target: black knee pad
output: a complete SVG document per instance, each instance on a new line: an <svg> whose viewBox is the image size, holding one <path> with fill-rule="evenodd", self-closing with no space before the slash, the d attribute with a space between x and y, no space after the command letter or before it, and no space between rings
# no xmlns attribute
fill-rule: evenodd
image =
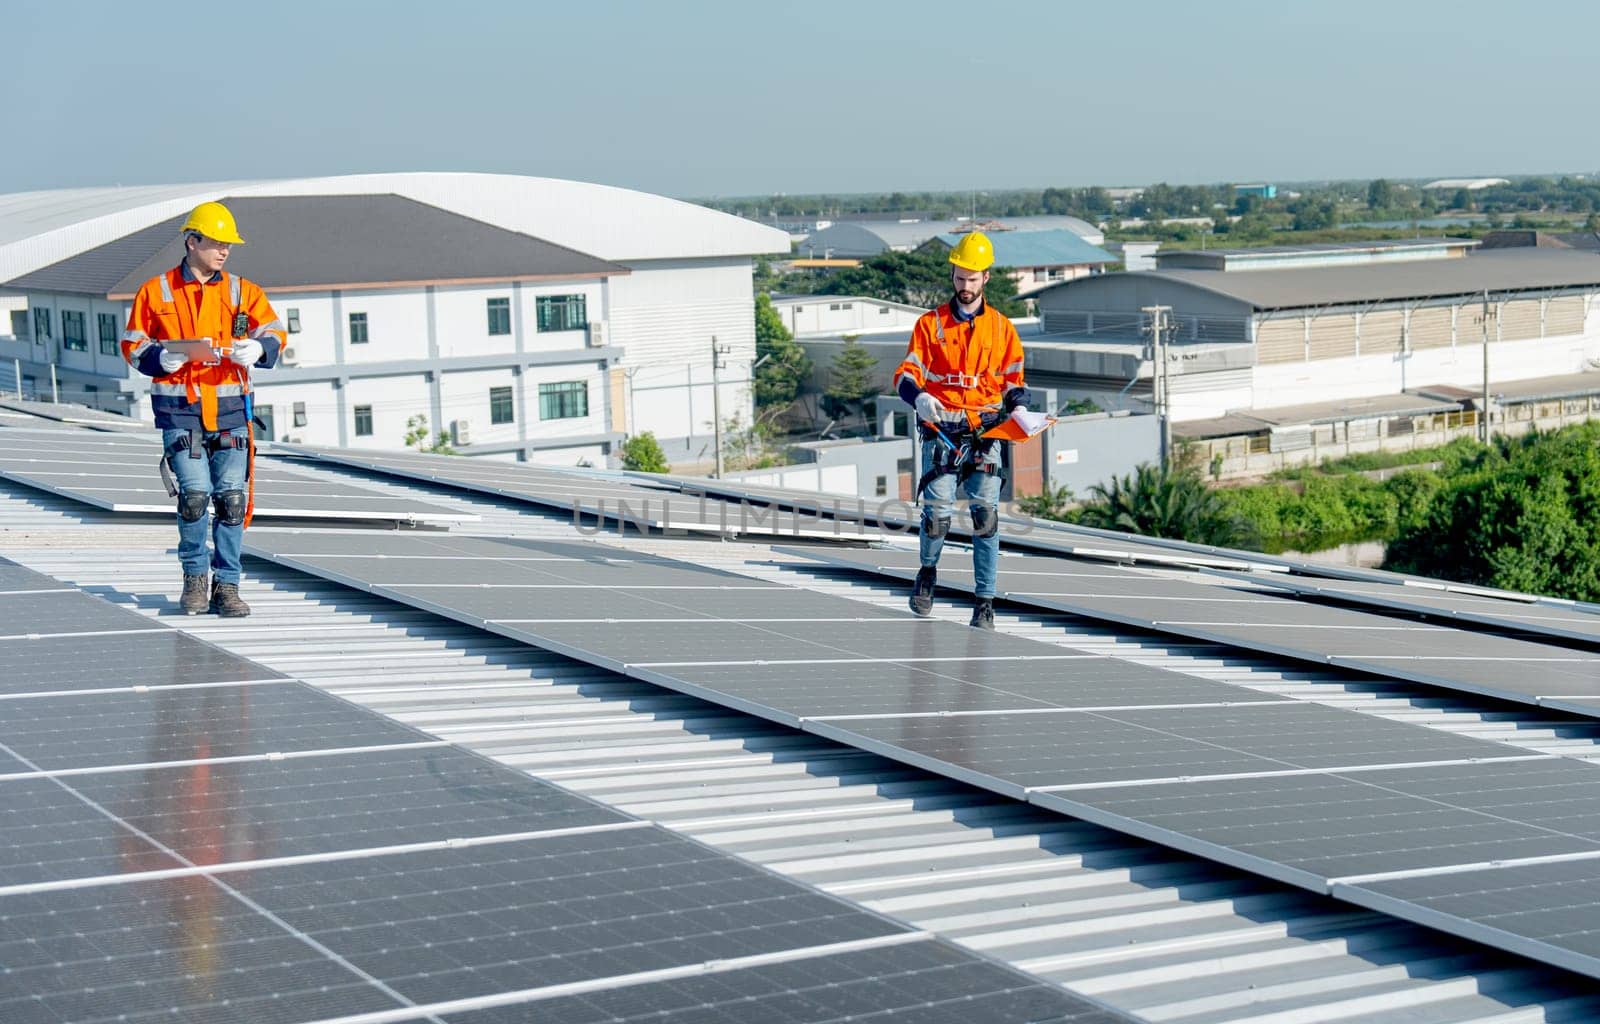
<svg viewBox="0 0 1600 1024"><path fill-rule="evenodd" d="M925 510L922 517L922 531L924 535L936 538L943 538L949 531L950 519L934 515L929 511Z"/></svg>
<svg viewBox="0 0 1600 1024"><path fill-rule="evenodd" d="M211 496L205 492L194 492L184 491L179 495L177 508L180 519L185 522L194 522L203 519L206 515Z"/></svg>
<svg viewBox="0 0 1600 1024"><path fill-rule="evenodd" d="M997 535L999 525L997 511L993 506L974 504L969 507L973 525L974 536L980 538L988 538Z"/></svg>
<svg viewBox="0 0 1600 1024"><path fill-rule="evenodd" d="M215 507L217 516L223 524L233 526L243 524L246 510L246 493L241 490L227 490L215 494Z"/></svg>

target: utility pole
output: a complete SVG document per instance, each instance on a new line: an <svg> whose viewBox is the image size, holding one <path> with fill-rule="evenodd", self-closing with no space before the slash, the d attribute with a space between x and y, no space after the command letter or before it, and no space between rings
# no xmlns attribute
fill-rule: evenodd
<svg viewBox="0 0 1600 1024"><path fill-rule="evenodd" d="M722 434L722 420L720 414L720 372L722 356L729 350L718 344L717 339L714 335L712 341L713 410L715 462L714 478L721 479L724 469Z"/></svg>
<svg viewBox="0 0 1600 1024"><path fill-rule="evenodd" d="M1483 294L1482 330L1483 360L1482 398L1480 410L1481 423L1479 432L1482 442L1487 445L1491 439L1490 416L1490 388L1489 325L1491 318L1495 315L1491 311L1490 292L1486 289Z"/></svg>
<svg viewBox="0 0 1600 1024"><path fill-rule="evenodd" d="M1148 306L1140 310L1148 319L1152 336L1152 389L1156 413L1159 418L1160 438L1160 464L1165 469L1168 465L1171 448L1171 433L1165 340L1169 327L1170 306Z"/></svg>

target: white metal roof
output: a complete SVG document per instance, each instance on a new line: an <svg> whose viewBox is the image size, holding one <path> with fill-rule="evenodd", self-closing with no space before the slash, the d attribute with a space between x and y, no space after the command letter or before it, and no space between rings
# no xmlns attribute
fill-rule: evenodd
<svg viewBox="0 0 1600 1024"><path fill-rule="evenodd" d="M406 172L291 179L41 191L0 195L0 281L10 280L185 212L199 202L224 196L356 195L396 194L613 261L733 257L790 251L788 234L749 220L663 196L592 183L517 175L454 172ZM248 240L249 224L242 224L241 232Z"/></svg>

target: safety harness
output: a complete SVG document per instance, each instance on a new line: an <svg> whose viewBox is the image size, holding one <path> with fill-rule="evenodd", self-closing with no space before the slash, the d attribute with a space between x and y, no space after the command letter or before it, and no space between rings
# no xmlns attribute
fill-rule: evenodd
<svg viewBox="0 0 1600 1024"><path fill-rule="evenodd" d="M197 459L225 448L245 448L247 452L247 496L244 527L248 528L253 520L255 489L254 464L256 454L253 424L253 393L250 388L248 367L238 366L235 372L241 375L242 390L245 403L246 437L242 439L224 433L203 442L199 428L191 428L187 437L178 439L170 451L164 452L159 466L164 484L172 497L178 497L179 491L168 460L179 451L188 450L190 458ZM229 346L248 332L248 315L241 310L242 296L242 279L236 274L226 274L233 316L230 325ZM176 302L167 274L159 276L159 285L163 301L172 306L180 321L180 328L191 337L195 332L192 318L185 303ZM202 403L203 419L216 422L216 399L214 391L202 392L190 377L186 382L189 401Z"/></svg>
<svg viewBox="0 0 1600 1024"><path fill-rule="evenodd" d="M956 474L958 486L976 473L995 475L1001 472L1000 466L983 460L990 443L980 437L982 430L987 428L981 424L977 427L966 426L952 438L948 430L932 424L921 424L924 442L936 444L929 470L920 477L916 489L916 500L920 501L929 485L943 475Z"/></svg>

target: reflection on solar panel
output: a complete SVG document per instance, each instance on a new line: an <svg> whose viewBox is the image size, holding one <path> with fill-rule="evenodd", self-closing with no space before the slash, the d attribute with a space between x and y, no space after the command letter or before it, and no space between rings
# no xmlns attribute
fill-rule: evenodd
<svg viewBox="0 0 1600 1024"><path fill-rule="evenodd" d="M1583 700L1600 698L1600 655L1363 612L1308 603L1264 593L1148 576L1108 566L1085 566L1059 559L1013 555L1001 561L1001 597L1031 606L1395 678L1590 715L1597 709ZM797 549L792 552L833 565L911 580L918 566L915 552L881 550L816 552ZM971 590L971 573L958 565L940 569L940 583Z"/></svg>
<svg viewBox="0 0 1600 1024"><path fill-rule="evenodd" d="M1221 684L941 621L858 613L861 605L844 598L821 598L796 618L771 617L765 604L783 591L714 569L628 555L598 545L372 536L357 550L334 551L326 535L275 533L250 541L248 552L596 664L1038 804L1321 892L1337 891L1373 871L1392 877L1557 856L1600 857L1600 767L1325 706L1272 699ZM613 588L632 573L642 582L635 596L671 589L651 612L648 598L615 618L546 618L518 613L523 587ZM1560 935L1516 933L1502 942L1473 921L1399 905L1388 911L1600 976L1600 960ZM456 602L461 587L426 588L404 578L443 557L515 571L490 604ZM696 607L698 595L744 589L748 610L732 617ZM1152 580L1098 567L1094 579L1115 581L1135 600ZM1294 612L1307 610L1293 602L1240 594L1241 601Z"/></svg>
<svg viewBox="0 0 1600 1024"><path fill-rule="evenodd" d="M175 505L162 483L158 467L161 451L157 440L82 432L77 434L0 431L0 476L108 511L174 515ZM277 460L257 458L256 517L371 520L423 523L478 520L478 515L420 502L408 497L380 494L342 481L312 476L280 465Z"/></svg>
<svg viewBox="0 0 1600 1024"><path fill-rule="evenodd" d="M780 536L853 540L877 535L858 526L807 515L786 514L757 505L686 496L677 489L617 474L558 469L526 464L411 453L354 451L346 449L294 449L330 463L513 500L572 515L576 524L590 517L643 530L658 530L669 533L711 533L728 536Z"/></svg>
<svg viewBox="0 0 1600 1024"><path fill-rule="evenodd" d="M50 423L57 423L76 427L104 430L153 433L153 426L133 418L73 404L40 402L13 398L0 398L0 409L23 415L34 421L29 425L37 426L40 420Z"/></svg>
<svg viewBox="0 0 1600 1024"><path fill-rule="evenodd" d="M195 1024L296 1024L377 1013L367 1020L523 1020L588 1021L603 1007L608 1019L759 1010L796 1023L892 1014L918 1020L1068 1021L1099 1024L1127 1018L891 921L465 751L216 650L198 670L182 661L192 649L167 645L147 662L146 638L174 633L156 622L0 560L0 582L77 605L39 607L24 624L50 619L96 627L64 639L129 645L94 688L67 650L40 659L34 649L61 639L0 638L0 828L0 1019L9 1024L181 1020Z"/></svg>
<svg viewBox="0 0 1600 1024"><path fill-rule="evenodd" d="M800 513L820 521L867 524L897 533L912 533L919 527L917 505L896 499L874 499L822 494L711 479L668 476L653 478L659 485L665 483L688 495L708 495L744 505L758 505ZM1107 538L1084 538L1056 528L1058 524L1002 509L1000 532L1002 543L1008 547L1119 562L1138 562L1166 565L1197 565L1238 570L1275 568L1246 552L1180 553L1120 535ZM960 514L952 522L950 536L969 539L971 530ZM629 474L631 478L645 480L645 474Z"/></svg>
<svg viewBox="0 0 1600 1024"><path fill-rule="evenodd" d="M1346 580L1332 581L1297 575L1275 574L1269 579L1229 573L1222 577L1297 593L1321 596L1345 603L1413 613L1584 642L1590 645L1600 645L1600 617L1574 608L1542 603L1520 602L1449 591L1441 587Z"/></svg>

